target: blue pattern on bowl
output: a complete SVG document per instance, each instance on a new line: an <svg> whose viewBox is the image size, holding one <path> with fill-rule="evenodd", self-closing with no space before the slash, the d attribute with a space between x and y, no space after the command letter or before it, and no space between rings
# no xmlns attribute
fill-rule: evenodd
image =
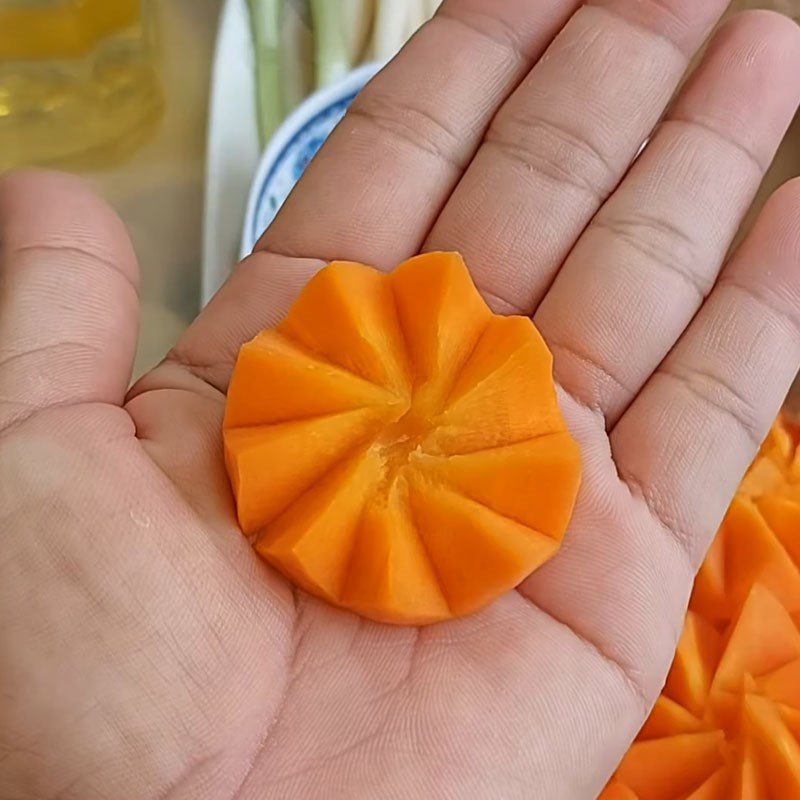
<svg viewBox="0 0 800 800"><path fill-rule="evenodd" d="M337 82L311 95L281 124L264 153L253 181L243 232L241 257L250 253L263 232L271 223L309 164L343 116L359 92L377 72L381 65L377 63L361 65Z"/></svg>
<svg viewBox="0 0 800 800"><path fill-rule="evenodd" d="M254 244L272 221L310 162L322 146L335 127L343 117L358 92L356 91L334 102L320 111L307 122L289 139L275 159L262 182L252 219L252 225L249 233L250 241Z"/></svg>

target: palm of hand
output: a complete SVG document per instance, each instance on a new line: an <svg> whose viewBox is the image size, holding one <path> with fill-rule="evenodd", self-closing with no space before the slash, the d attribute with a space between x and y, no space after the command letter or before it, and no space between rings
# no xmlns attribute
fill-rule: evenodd
<svg viewBox="0 0 800 800"><path fill-rule="evenodd" d="M575 561L539 575L483 613L453 623L422 629L388 627L368 622L295 591L261 562L235 528L218 442L224 398L200 383L194 388L146 390L121 409L96 403L45 411L7 433L2 462L15 465L2 474L12 500L10 527L28 534L11 542L11 560L25 569L7 587L6 616L29 623L14 632L12 657L19 652L19 716L14 719L4 768L26 772L47 759L50 795L68 785L76 797L111 791L127 797L131 776L117 769L95 771L96 747L117 759L132 745L137 755L136 796L215 797L240 796L351 796L358 790L392 797L421 792L433 777L443 791L470 791L475 796L511 796L534 780L560 782L577 750L607 746L607 732L585 726L582 717L619 720L619 749L639 725L675 637L646 632L649 586L625 607L610 591L601 617L618 612L637 638L663 640L653 675L637 676L618 657L611 627L599 626L597 642L569 622L587 618ZM607 454L588 466L572 536L595 540L607 530L677 548L639 500L619 483ZM587 450L609 450L606 434L594 415L567 401L565 411ZM534 602L552 580L564 583L557 617ZM592 498L600 494L610 499L600 520ZM675 621L685 598L675 597ZM581 697L578 715L568 709Z"/></svg>
<svg viewBox="0 0 800 800"><path fill-rule="evenodd" d="M701 95L723 121L712 139L707 120L679 130L666 126L576 246L571 245L633 156L630 145L652 126L671 89L650 93L626 143L595 159L579 134L564 135L574 118L542 120L536 69L507 102L479 150L483 120L519 80L575 4L550 0L535 24L523 18L524 3L485 4L456 0L373 86L322 153L253 258L245 263L168 359L123 398L133 341L132 258L116 220L70 181L41 176L7 178L0 200L10 290L0 325L13 347L0 365L0 492L5 532L0 567L0 783L15 797L320 797L590 797L599 790L647 713L668 667L696 566L732 491L796 371L800 341L790 317L800 239L792 223L800 192L790 186L776 197L677 346L659 367L710 288L757 179L752 161L767 161L798 100L786 90L771 97L747 152L726 142L736 115L728 96L754 94L750 72L730 68L728 56L769 40L755 61L769 75L800 59L797 34L775 18L759 14L729 27L677 107L690 119ZM225 388L237 346L278 314L319 262L275 253L348 257L389 266L422 246L462 249L494 305L531 310L554 351L564 413L584 455L584 482L569 534L557 558L482 614L421 630L376 625L305 596L261 563L237 531L218 442ZM684 18L682 46L693 47L713 13L673 0L644 19L627 19L621 2L579 12L551 49L549 79L574 92L558 65L579 44L575 65L592 72L590 29L639 55L653 74L679 76L680 48L648 33L646 27ZM458 61L453 36L469 41L475 66L448 88L479 109L460 122L428 119L442 92L422 85L417 64ZM55 268L84 304L48 327L22 308L28 296L54 305ZM720 201L719 177L694 175L694 195L662 177L699 154L737 173ZM403 183L355 190L336 206L329 201L341 175L368 175L376 162ZM502 223L488 210L477 217L491 181L505 180L505 240L488 235ZM620 78L600 99L613 111L638 78ZM403 192L432 197L433 210L410 209ZM549 209L556 233L522 223ZM477 72L494 69L492 109ZM519 116L538 124L536 140L520 134ZM471 164L457 151L478 130ZM768 287L753 254L772 264ZM488 25L492 35L475 31L480 7ZM718 232L708 243L694 216ZM643 195L652 204L646 218L636 204Z"/></svg>

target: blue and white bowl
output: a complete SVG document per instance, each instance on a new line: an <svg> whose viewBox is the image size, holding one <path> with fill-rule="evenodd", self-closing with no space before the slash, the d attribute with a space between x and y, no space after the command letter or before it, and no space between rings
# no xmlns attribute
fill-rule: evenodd
<svg viewBox="0 0 800 800"><path fill-rule="evenodd" d="M358 93L381 67L377 64L367 64L351 72L341 80L311 95L285 120L274 134L261 158L250 192L245 219L240 255L242 259L250 254L259 238L272 221L308 165L344 114Z"/></svg>

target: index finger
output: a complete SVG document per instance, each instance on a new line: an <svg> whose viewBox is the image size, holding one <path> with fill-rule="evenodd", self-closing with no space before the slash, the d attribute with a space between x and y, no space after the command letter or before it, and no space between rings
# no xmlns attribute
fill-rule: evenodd
<svg viewBox="0 0 800 800"><path fill-rule="evenodd" d="M257 249L324 260L345 259L389 267L418 252L427 233L477 149L495 112L533 65L579 3L571 0L447 0L433 19L423 26L394 60L361 93L311 165L279 215L257 245Z"/></svg>
<svg viewBox="0 0 800 800"><path fill-rule="evenodd" d="M393 61L366 87L315 159L246 264L238 269L176 346L173 357L224 391L239 346L280 315L303 284L326 260L347 259L389 268L418 251L431 226L479 145L493 116L579 4L575 0L447 0L435 17L420 30Z"/></svg>

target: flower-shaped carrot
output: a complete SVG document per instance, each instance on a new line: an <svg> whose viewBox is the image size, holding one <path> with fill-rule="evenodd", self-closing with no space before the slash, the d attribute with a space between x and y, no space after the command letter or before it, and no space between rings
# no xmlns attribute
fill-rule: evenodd
<svg viewBox="0 0 800 800"><path fill-rule="evenodd" d="M460 256L449 253L434 253L410 259L390 275L360 264L335 261L311 280L277 329L264 331L241 349L229 390L224 425L225 454L242 530L253 537L257 551L294 583L330 602L384 623L423 624L473 612L516 585L557 551L572 512L580 476L579 449L568 432L557 403L550 352L529 318L494 316L477 291Z"/></svg>

